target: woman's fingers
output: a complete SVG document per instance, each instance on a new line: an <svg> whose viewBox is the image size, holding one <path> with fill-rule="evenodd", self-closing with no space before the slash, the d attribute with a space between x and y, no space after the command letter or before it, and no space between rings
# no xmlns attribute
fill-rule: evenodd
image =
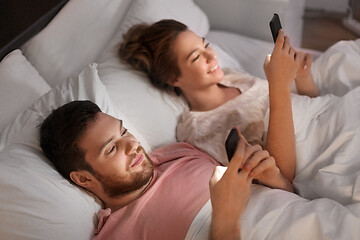
<svg viewBox="0 0 360 240"><path fill-rule="evenodd" d="M276 51L281 51L283 49L284 45L284 41L285 41L284 37L284 33L282 29L280 29L278 35L278 36L275 43L274 50L273 49L274 53Z"/></svg>
<svg viewBox="0 0 360 240"><path fill-rule="evenodd" d="M311 67L312 61L312 55L308 53L305 55L305 59L304 63L305 61L304 68L304 69L309 68Z"/></svg>
<svg viewBox="0 0 360 240"><path fill-rule="evenodd" d="M290 53L291 46L289 37L288 36L284 36L284 38L283 51L286 53Z"/></svg>

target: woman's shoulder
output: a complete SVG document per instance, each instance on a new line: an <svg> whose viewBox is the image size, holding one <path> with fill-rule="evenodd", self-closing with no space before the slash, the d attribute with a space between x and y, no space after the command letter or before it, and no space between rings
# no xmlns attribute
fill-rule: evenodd
<svg viewBox="0 0 360 240"><path fill-rule="evenodd" d="M224 70L223 68L224 76L222 82L223 83L228 84L234 86L232 85L255 82L253 81L257 78L246 72L237 70L236 71L231 69L225 68Z"/></svg>
<svg viewBox="0 0 360 240"><path fill-rule="evenodd" d="M242 92L244 92L250 88L257 85L267 85L267 81L265 80L252 75L246 72L237 70L235 71L231 69L226 68L222 71L224 71L224 75L223 79L220 84L222 84L229 87L235 87L239 88Z"/></svg>

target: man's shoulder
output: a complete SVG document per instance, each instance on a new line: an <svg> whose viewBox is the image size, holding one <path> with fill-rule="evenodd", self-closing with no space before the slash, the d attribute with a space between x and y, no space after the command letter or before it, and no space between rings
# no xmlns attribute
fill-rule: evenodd
<svg viewBox="0 0 360 240"><path fill-rule="evenodd" d="M149 156L155 164L159 164L173 160L179 159L185 157L206 157L206 158L210 157L208 154L202 151L190 144L186 142L175 142L158 148L150 153Z"/></svg>

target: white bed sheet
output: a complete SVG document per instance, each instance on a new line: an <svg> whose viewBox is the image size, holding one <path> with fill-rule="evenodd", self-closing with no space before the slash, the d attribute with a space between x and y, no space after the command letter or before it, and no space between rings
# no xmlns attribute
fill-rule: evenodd
<svg viewBox="0 0 360 240"><path fill-rule="evenodd" d="M320 56L314 63L313 74L320 89L325 89L328 93L332 88L338 96L331 94L324 95L314 99L296 96L292 98L295 131L297 143L297 166L294 184L298 195L279 190L254 185L247 209L244 214L241 221L241 239L360 239L360 159L359 155L360 137L360 67L360 40L353 41L339 42ZM202 209L194 220L188 232L187 239L208 239L208 234L211 218L211 207L209 201Z"/></svg>

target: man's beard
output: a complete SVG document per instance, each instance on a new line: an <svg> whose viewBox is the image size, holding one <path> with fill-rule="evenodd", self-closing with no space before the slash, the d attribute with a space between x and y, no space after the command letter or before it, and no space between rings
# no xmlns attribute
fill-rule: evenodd
<svg viewBox="0 0 360 240"><path fill-rule="evenodd" d="M130 173L130 175L124 176L105 176L101 174L94 170L94 175L101 183L106 194L110 197L124 196L143 187L143 186L149 182L153 175L153 169L154 171L153 163L144 151L140 151L144 154L144 159L142 163L143 171L135 172Z"/></svg>

